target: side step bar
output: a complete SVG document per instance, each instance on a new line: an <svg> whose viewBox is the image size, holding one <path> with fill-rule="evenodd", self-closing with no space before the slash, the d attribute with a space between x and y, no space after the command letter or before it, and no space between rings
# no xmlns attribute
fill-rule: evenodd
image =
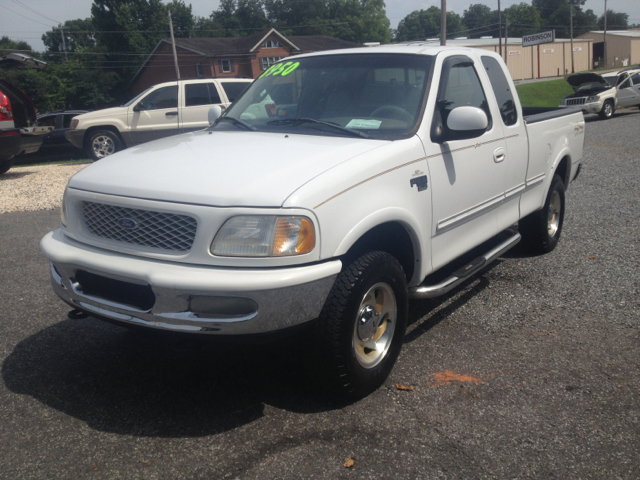
<svg viewBox="0 0 640 480"><path fill-rule="evenodd" d="M422 285L415 287L409 288L409 299L423 299L436 297L444 294L448 292L477 272L494 261L517 244L521 239L521 235L515 231L514 234L506 240L483 255L478 257L463 267L454 272L451 276L439 283L434 285Z"/></svg>

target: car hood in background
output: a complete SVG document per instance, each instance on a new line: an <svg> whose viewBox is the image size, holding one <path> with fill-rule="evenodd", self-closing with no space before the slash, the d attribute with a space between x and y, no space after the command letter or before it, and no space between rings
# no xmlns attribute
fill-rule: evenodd
<svg viewBox="0 0 640 480"><path fill-rule="evenodd" d="M279 207L295 191L313 178L347 160L388 143L387 141L326 136L252 132L202 131L170 137L125 150L101 160L78 172L69 182L69 187L99 193L173 202L217 206Z"/></svg>
<svg viewBox="0 0 640 480"><path fill-rule="evenodd" d="M111 117L119 115L126 115L128 111L128 107L111 107L113 108L108 108L78 115L76 118L80 120L97 118L104 117Z"/></svg>
<svg viewBox="0 0 640 480"><path fill-rule="evenodd" d="M572 87L577 88L582 85L586 83L601 83L604 85L610 85L601 75L593 73L580 73L569 76L566 80Z"/></svg>

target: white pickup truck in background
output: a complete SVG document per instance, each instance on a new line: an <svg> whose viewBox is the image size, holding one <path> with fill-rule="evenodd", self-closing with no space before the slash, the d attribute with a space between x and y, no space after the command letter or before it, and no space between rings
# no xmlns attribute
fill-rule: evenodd
<svg viewBox="0 0 640 480"><path fill-rule="evenodd" d="M149 88L122 106L95 111L77 116L72 121L70 130L65 133L66 139L76 147L84 150L93 160L98 160L125 148L168 136L202 129L208 126L208 110L213 105L220 105L223 109L229 106L253 80L249 79L208 79L181 80L162 83Z"/></svg>
<svg viewBox="0 0 640 480"><path fill-rule="evenodd" d="M300 327L299 335L308 335L309 355L324 382L338 394L359 398L381 385L393 367L403 343L409 300L443 295L521 241L530 251L545 253L555 249L563 227L566 189L579 172L586 126L581 112L568 109L523 110L505 65L497 54L482 50L414 44L301 55L276 64L255 81L232 106L205 131L181 135L129 149L87 167L70 179L63 201L61 227L45 236L40 244L50 262L53 290L80 315L87 314L112 322L197 335L252 336Z"/></svg>

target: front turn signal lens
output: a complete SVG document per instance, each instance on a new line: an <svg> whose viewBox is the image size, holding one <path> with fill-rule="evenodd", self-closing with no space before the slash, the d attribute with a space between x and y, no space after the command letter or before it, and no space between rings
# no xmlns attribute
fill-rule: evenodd
<svg viewBox="0 0 640 480"><path fill-rule="evenodd" d="M315 237L312 223L309 219L302 217L278 217L277 222L273 245L272 255L277 256L283 256L303 254L311 251L315 244Z"/></svg>

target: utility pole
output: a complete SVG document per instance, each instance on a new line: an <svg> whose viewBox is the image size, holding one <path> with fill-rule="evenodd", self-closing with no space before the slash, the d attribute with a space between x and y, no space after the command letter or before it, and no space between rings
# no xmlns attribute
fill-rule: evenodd
<svg viewBox="0 0 640 480"><path fill-rule="evenodd" d="M505 12L505 40L504 44L505 50L505 63L507 62L508 54L508 16Z"/></svg>
<svg viewBox="0 0 640 480"><path fill-rule="evenodd" d="M607 47L606 43L607 27L607 0L604 0L604 34L603 38L604 58L604 64L605 68L608 67L607 60Z"/></svg>
<svg viewBox="0 0 640 480"><path fill-rule="evenodd" d="M68 56L67 52L66 43L63 31L63 27L61 26L60 25L60 29L62 40L63 48L65 55L65 60L68 60Z"/></svg>
<svg viewBox="0 0 640 480"><path fill-rule="evenodd" d="M570 0L570 28L571 50L571 67L572 74L575 73L574 66L574 54L573 39L574 35L573 34L573 15L574 17L573 8L573 0Z"/></svg>
<svg viewBox="0 0 640 480"><path fill-rule="evenodd" d="M441 0L441 21L440 44L443 46L447 45L446 44L446 32L447 28L446 19L446 0Z"/></svg>
<svg viewBox="0 0 640 480"><path fill-rule="evenodd" d="M498 0L498 5L499 25L499 53L502 58L502 30L501 13L500 0Z"/></svg>
<svg viewBox="0 0 640 480"><path fill-rule="evenodd" d="M169 24L172 43L174 62L177 80L181 79L180 78L180 74L178 64L176 48L174 35L172 22L171 13L172 12L168 11Z"/></svg>

